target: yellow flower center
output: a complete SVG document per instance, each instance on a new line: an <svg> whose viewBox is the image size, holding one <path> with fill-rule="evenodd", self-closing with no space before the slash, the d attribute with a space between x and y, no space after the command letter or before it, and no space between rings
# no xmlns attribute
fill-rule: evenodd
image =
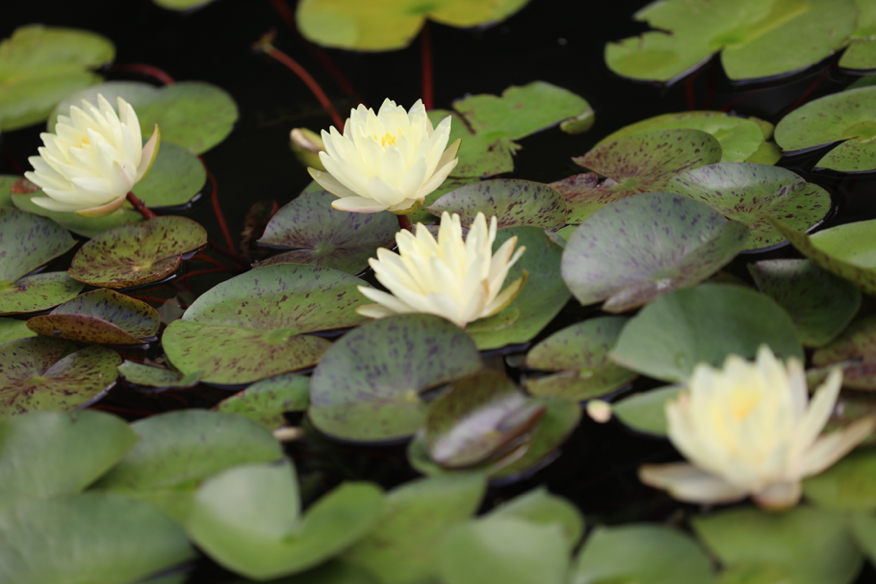
<svg viewBox="0 0 876 584"><path fill-rule="evenodd" d="M735 392L732 397L731 410L733 417L737 420L741 420L747 418L756 407L760 401L760 397L756 392L741 390Z"/></svg>
<svg viewBox="0 0 876 584"><path fill-rule="evenodd" d="M381 144L384 148L390 145L396 145L396 139L401 135L400 131L398 135L392 135L387 131L385 135L381 138L376 135L374 136L376 140L379 140Z"/></svg>

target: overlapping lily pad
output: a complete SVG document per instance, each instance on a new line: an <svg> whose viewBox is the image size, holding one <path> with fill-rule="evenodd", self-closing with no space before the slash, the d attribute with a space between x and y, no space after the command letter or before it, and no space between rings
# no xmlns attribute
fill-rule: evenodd
<svg viewBox="0 0 876 584"><path fill-rule="evenodd" d="M24 314L49 309L73 298L83 289L85 285L70 278L66 272L49 272L34 274L0 286L0 314Z"/></svg>
<svg viewBox="0 0 876 584"><path fill-rule="evenodd" d="M147 304L109 289L98 289L82 295L59 306L49 314L32 317L28 322L28 328L40 334L86 343L118 345L139 345L154 338L161 322L157 311Z"/></svg>
<svg viewBox="0 0 876 584"><path fill-rule="evenodd" d="M445 195L429 206L428 211L439 217L443 212L458 213L464 226L469 226L474 220L478 212L483 212L488 217L497 216L498 228L532 225L554 232L565 225L566 205L559 193L547 185L518 179L495 179L465 185Z"/></svg>
<svg viewBox="0 0 876 584"><path fill-rule="evenodd" d="M307 413L315 426L324 433L345 440L372 442L402 439L412 435L422 424L425 418L426 405L418 396L422 392L475 372L481 368L481 360L473 341L466 333L448 321L433 315L410 314L391 317L370 322L346 334L327 351L314 372L311 381L311 406Z"/></svg>
<svg viewBox="0 0 876 584"><path fill-rule="evenodd" d="M871 488L876 477L876 452L871 449L864 449L850 454L822 473L804 480L803 486L806 499L821 507L843 510L851 510L870 511L876 509L876 492Z"/></svg>
<svg viewBox="0 0 876 584"><path fill-rule="evenodd" d="M816 163L816 167L846 172L864 172L876 170L876 87L862 87L829 95L810 102L791 112L780 121L775 130L776 142L788 153L809 150L842 141Z"/></svg>
<svg viewBox="0 0 876 584"><path fill-rule="evenodd" d="M676 399L682 387L672 385L634 394L611 405L611 411L625 424L635 430L648 434L667 436L667 423L665 413L665 406L668 401Z"/></svg>
<svg viewBox="0 0 876 584"><path fill-rule="evenodd" d="M304 376L292 374L283 374L257 382L245 390L221 401L213 408L219 411L241 415L249 418L271 429L275 429L283 426L287 423L283 413L288 412L305 411L309 404L309 395L310 379Z"/></svg>
<svg viewBox="0 0 876 584"><path fill-rule="evenodd" d="M47 217L75 234L88 238L94 237L110 229L123 225L142 222L144 220L141 214L133 209L127 202L117 210L105 216L93 218L80 216L75 213L54 211L50 211L33 203L32 198L44 195L40 189L32 193L15 193L11 194L12 204L17 208L32 214Z"/></svg>
<svg viewBox="0 0 876 584"><path fill-rule="evenodd" d="M609 178L599 184L594 184L595 176L574 177L550 185L557 189L566 201L568 209L567 223L581 223L599 209L612 202L641 193L664 190L670 179L678 174L694 168L719 162L722 157L721 144L710 134L694 129L673 129L652 131L629 135L594 148L582 157L572 158L576 163Z"/></svg>
<svg viewBox="0 0 876 584"><path fill-rule="evenodd" d="M362 214L336 210L331 207L331 202L337 198L325 191L300 195L282 208L272 217L258 243L271 247L296 248L258 263L259 267L284 263L318 265L343 271L353 275L367 268L369 258L375 256L375 250L379 247L390 247L399 228L396 217L389 213Z"/></svg>
<svg viewBox="0 0 876 584"><path fill-rule="evenodd" d="M848 45L839 61L840 67L857 71L871 71L876 69L876 43L873 42L876 37L876 5L866 0L855 0L857 11L857 17L856 28L852 34Z"/></svg>
<svg viewBox="0 0 876 584"><path fill-rule="evenodd" d="M851 321L861 304L861 292L850 282L818 267L808 260L766 260L747 266L760 290L775 300L788 312L795 324L800 339L804 345L817 347L826 344L839 334Z"/></svg>
<svg viewBox="0 0 876 584"><path fill-rule="evenodd" d="M230 385L251 383L268 377L309 367L316 364L331 344L327 339L305 333L354 326L368 319L355 314L355 308L369 301L355 289L361 280L339 271L315 266L286 264L252 270L222 283L202 295L190 306L181 319L171 323L164 332L162 342L166 353L174 365L185 374L203 371L201 381Z"/></svg>
<svg viewBox="0 0 876 584"><path fill-rule="evenodd" d="M611 356L614 360L628 368L654 378L672 382L683 382L689 377L697 363L705 362L715 367L722 367L727 356L734 353L748 359L754 358L760 345L767 344L777 356L784 358L794 357L803 361L803 352L793 324L786 312L772 299L755 291L732 285L701 284L695 288L677 290L658 299L641 310L624 328Z"/></svg>
<svg viewBox="0 0 876 584"><path fill-rule="evenodd" d="M785 237L768 222L767 216L772 216L780 219L793 229L806 231L819 224L829 212L831 204L829 193L819 186L806 181L789 170L773 166L747 163L707 165L681 174L668 182L666 190L691 197L712 207L730 219L746 224L751 232L746 250L752 250L770 247L784 242Z"/></svg>
<svg viewBox="0 0 876 584"><path fill-rule="evenodd" d="M675 289L693 286L706 279L732 260L745 246L749 236L749 229L741 223L729 221L707 205L683 196L666 193L647 193L625 200L614 202L596 212L582 223L570 237L563 254L562 276L572 293L584 305L604 300L603 311L617 313L641 306Z"/></svg>
<svg viewBox="0 0 876 584"><path fill-rule="evenodd" d="M67 341L43 337L35 337L16 340L0 344L0 415L18 414L33 410L66 411L81 407L98 399L114 384L117 377L116 368L121 361L117 353L104 347L90 346L75 351L76 346Z"/></svg>
<svg viewBox="0 0 876 584"><path fill-rule="evenodd" d="M572 551L578 544L584 533L585 525L584 518L574 504L559 496L553 495L542 485L516 497L496 507L483 518L488 521L497 518L515 518L524 520L531 523L547 525L555 524L560 526L565 537L568 551Z"/></svg>
<svg viewBox="0 0 876 584"><path fill-rule="evenodd" d="M530 394L558 396L575 401L580 401L607 394L631 382L638 375L608 359L608 354L613 347L627 319L622 317L597 317L569 326L545 339L530 350L526 357L526 367L559 372L545 377L527 379L525 385Z"/></svg>
<svg viewBox="0 0 876 584"><path fill-rule="evenodd" d="M111 230L87 242L74 256L68 273L71 278L89 285L115 289L131 287L161 280L171 275L180 265L182 254L196 250L207 244L207 232L197 223L184 217L168 216L153 219L142 224L125 225Z"/></svg>
<svg viewBox="0 0 876 584"><path fill-rule="evenodd" d="M90 70L110 62L115 57L115 49L111 41L100 35L88 31L31 24L17 28L10 37L0 44L0 131L6 132L28 126L45 120L57 103L70 93L81 88L100 82L102 78Z"/></svg>
<svg viewBox="0 0 876 584"><path fill-rule="evenodd" d="M4 207L13 206L11 189L14 184L22 178L16 175L0 175L0 207Z"/></svg>
<svg viewBox="0 0 876 584"><path fill-rule="evenodd" d="M197 372L184 376L173 370L156 366L146 365L127 360L118 367L118 371L127 382L136 385L150 388L154 391L189 388L198 384L202 372Z"/></svg>
<svg viewBox="0 0 876 584"><path fill-rule="evenodd" d="M0 288L6 286L42 265L71 249L76 243L67 231L51 220L33 215L10 207L0 207L0 257L3 261L0 265Z"/></svg>
<svg viewBox="0 0 876 584"><path fill-rule="evenodd" d="M25 338L32 337L37 334L27 328L26 321L12 318L0 318L0 343Z"/></svg>
<svg viewBox="0 0 876 584"><path fill-rule="evenodd" d="M876 316L871 315L857 320L831 342L815 351L812 358L813 363L816 367L841 366L843 370L843 386L851 388L865 390L876 390Z"/></svg>

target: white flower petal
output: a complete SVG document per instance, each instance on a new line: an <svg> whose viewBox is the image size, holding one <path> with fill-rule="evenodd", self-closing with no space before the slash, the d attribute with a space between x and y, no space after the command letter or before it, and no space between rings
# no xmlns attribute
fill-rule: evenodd
<svg viewBox="0 0 876 584"><path fill-rule="evenodd" d="M661 465L643 465L639 470L638 474L641 481L650 486L666 490L676 499L694 503L727 503L742 500L748 493L716 476L703 471L692 465L685 463L673 463Z"/></svg>

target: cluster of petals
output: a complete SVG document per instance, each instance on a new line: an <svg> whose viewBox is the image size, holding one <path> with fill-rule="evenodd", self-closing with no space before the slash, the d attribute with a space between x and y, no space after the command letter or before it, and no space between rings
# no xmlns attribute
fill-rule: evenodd
<svg viewBox="0 0 876 584"><path fill-rule="evenodd" d="M434 314L446 318L462 328L469 322L496 314L513 301L525 282L526 273L500 292L509 270L526 250L522 246L515 251L517 237L509 238L493 255L492 247L497 231L497 218L493 217L488 228L484 214L479 212L465 238L458 213L450 215L446 212L442 215L437 242L426 226L416 224L416 235L405 229L397 233L398 254L383 248L377 250L377 259L368 260L376 277L390 293L359 285L360 292L376 303L359 307L356 311L364 316L379 318L395 314L418 313Z"/></svg>
<svg viewBox="0 0 876 584"><path fill-rule="evenodd" d="M667 490L675 499L699 503L727 503L751 496L761 507L779 509L795 505L801 499L803 478L818 474L834 464L871 434L876 426L876 419L865 418L831 434L820 435L834 408L842 381L842 370L834 369L809 401L804 369L798 359L790 358L785 367L766 345L760 347L754 364L734 355L728 357L721 371L701 363L696 366L686 391L666 405L669 439L689 462L643 466L639 472L640 479L648 485Z"/></svg>
<svg viewBox="0 0 876 584"><path fill-rule="evenodd" d="M39 156L33 156L28 159L34 170L24 174L27 179L40 187L46 196L33 198L33 203L53 211L74 212L86 216L99 216L107 214L121 206L131 188L147 174L157 154L160 138L157 124L149 141L143 145L139 121L132 107L122 97L118 98L119 114L100 93L97 107L83 99L81 107L71 106L69 116L59 115L54 134L46 132L40 135L45 146L39 148Z"/></svg>
<svg viewBox="0 0 876 584"><path fill-rule="evenodd" d="M446 117L434 129L421 101L417 101L408 112L387 98L377 113L361 105L352 111L341 135L335 128L321 134L325 149L319 156L326 173L310 167L309 173L321 187L339 198L331 205L337 209L353 212L372 213L387 210L397 214L407 214L420 207L426 196L441 185L456 165L459 139L445 150L450 135L451 117Z"/></svg>

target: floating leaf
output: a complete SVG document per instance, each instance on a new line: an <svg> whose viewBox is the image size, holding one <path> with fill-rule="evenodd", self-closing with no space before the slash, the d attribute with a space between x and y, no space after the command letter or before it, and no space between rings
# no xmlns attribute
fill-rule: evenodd
<svg viewBox="0 0 876 584"><path fill-rule="evenodd" d="M42 190L32 193L11 195L12 203L17 208L32 214L47 217L75 234L88 238L94 237L110 229L123 225L143 222L143 217L126 202L122 207L107 215L100 217L85 217L69 212L50 211L33 203L32 198L43 195Z"/></svg>
<svg viewBox="0 0 876 584"><path fill-rule="evenodd" d="M345 440L366 441L383 441L404 438L414 433L423 424L426 406L419 398L420 393L477 371L482 367L480 357L470 337L450 322L433 315L410 314L390 317L370 322L346 334L325 353L312 376L309 417L320 431Z"/></svg>
<svg viewBox="0 0 876 584"><path fill-rule="evenodd" d="M258 382L250 386L245 390L221 401L213 408L219 411L241 415L251 419L270 429L274 429L284 426L286 422L283 412L307 411L309 403L309 396L310 378L293 374L282 374Z"/></svg>
<svg viewBox="0 0 876 584"><path fill-rule="evenodd" d="M565 225L566 205L561 196L549 186L534 182L514 179L493 179L463 186L445 195L433 203L427 210L439 217L444 212L460 214L463 225L467 226L473 223L478 212L482 212L489 218L497 215L499 228L529 225L552 231L556 231Z"/></svg>
<svg viewBox="0 0 876 584"><path fill-rule="evenodd" d="M0 343L20 339L36 336L36 333L27 328L26 321L9 318L0 318Z"/></svg>
<svg viewBox="0 0 876 584"><path fill-rule="evenodd" d="M154 339L160 324L160 319L157 311L147 304L143 302L108 289L98 289L82 295L59 306L47 315L35 316L28 320L28 328L40 334L86 343L98 344L131 345L142 344L149 339Z"/></svg>
<svg viewBox="0 0 876 584"><path fill-rule="evenodd" d="M76 243L69 233L53 221L27 213L11 207L0 207L0 257L3 261L0 265L0 289L11 285L15 281L42 265L71 249Z"/></svg>
<svg viewBox="0 0 876 584"><path fill-rule="evenodd" d="M180 389L193 387L198 384L202 372L197 372L182 377L177 372L164 368L141 364L127 360L117 369L127 382L137 385L153 388L157 391L167 389Z"/></svg>
<svg viewBox="0 0 876 584"><path fill-rule="evenodd" d="M162 340L166 353L174 365L186 375L203 370L202 381L220 384L246 384L275 375L314 366L331 344L328 340L305 333L358 325L367 319L354 312L355 307L368 301L354 288L363 281L344 273L327 268L299 265L277 265L250 271L222 283L200 296L188 309L181 320L174 321L165 330Z"/></svg>
<svg viewBox="0 0 876 584"><path fill-rule="evenodd" d="M425 197L424 206L417 210L407 216L412 225L419 223L426 223L433 222L436 218L433 214L428 211L428 207L444 195L463 186L479 182L481 178L475 177L448 177L440 187Z"/></svg>
<svg viewBox="0 0 876 584"><path fill-rule="evenodd" d="M192 11L203 7L212 2L214 0L152 0L158 5L165 9L179 11Z"/></svg>
<svg viewBox="0 0 876 584"><path fill-rule="evenodd" d="M834 365L840 366L843 371L843 386L854 389L869 390L876 390L876 317L872 315L855 321L833 341L815 351L812 357L813 366L825 368Z"/></svg>
<svg viewBox="0 0 876 584"><path fill-rule="evenodd" d="M495 518L510 517L524 520L531 523L547 525L555 524L561 526L567 541L567 548L570 553L578 544L584 532L584 519L576 506L566 499L550 494L545 486L540 486L494 508L484 519L491 520Z"/></svg>
<svg viewBox="0 0 876 584"><path fill-rule="evenodd" d="M324 190L300 195L282 208L272 217L258 243L266 246L296 249L259 262L258 267L283 263L317 265L340 270L352 274L363 271L368 266L368 258L375 256L377 247L392 247L398 227L397 217L389 213L353 213L333 209L330 204L337 198Z"/></svg>
<svg viewBox="0 0 876 584"><path fill-rule="evenodd" d="M806 499L821 507L842 510L855 510L870 511L876 508L876 494L872 487L876 478L876 452L870 449L853 452L822 473L804 480L803 486Z"/></svg>
<svg viewBox="0 0 876 584"><path fill-rule="evenodd" d="M21 177L16 175L0 175L0 207L9 207L13 205L12 200L12 192L11 194L12 185L21 179Z"/></svg>
<svg viewBox="0 0 876 584"><path fill-rule="evenodd" d="M52 308L77 296L85 285L72 279L64 272L47 272L35 274L21 278L14 282L0 285L0 314L19 314L35 312Z"/></svg>
<svg viewBox="0 0 876 584"><path fill-rule="evenodd" d="M731 261L745 245L750 231L741 223L729 221L708 206L683 196L666 193L648 193L610 204L586 219L570 237L563 254L562 275L568 287L583 306L604 300L603 310L614 313L626 311L646 304L675 289L693 286L703 281Z"/></svg>
<svg viewBox="0 0 876 584"><path fill-rule="evenodd" d="M746 250L752 250L770 247L784 242L785 237L768 222L767 216L779 218L791 228L805 231L817 226L830 211L830 194L822 188L806 181L787 169L766 165L747 163L717 164L698 168L675 177L666 185L666 190L691 197L712 207L728 218L748 225L751 233Z"/></svg>
<svg viewBox="0 0 876 584"><path fill-rule="evenodd" d="M852 531L858 544L862 550L869 558L872 563L876 558L876 519L872 515L859 513L852 516L850 520Z"/></svg>
<svg viewBox="0 0 876 584"><path fill-rule="evenodd" d="M619 401L611 406L611 411L626 425L638 431L659 436L667 436L667 423L665 413L665 406L668 401L676 399L682 388L677 386L667 386L634 394Z"/></svg>
<svg viewBox="0 0 876 584"><path fill-rule="evenodd" d="M658 299L641 310L624 328L610 357L624 366L654 378L672 382L685 382L698 362L705 362L714 367L722 367L727 355L735 354L747 359L753 359L762 343L768 345L774 353L784 359L794 357L803 362L803 352L792 322L785 311L771 299L760 293L733 285L702 284L696 288L677 290Z"/></svg>
<svg viewBox="0 0 876 584"><path fill-rule="evenodd" d="M850 41L839 62L839 66L845 69L858 70L869 70L876 69L876 43L873 42L876 31L876 6L867 0L855 0L857 11L857 24Z"/></svg>

